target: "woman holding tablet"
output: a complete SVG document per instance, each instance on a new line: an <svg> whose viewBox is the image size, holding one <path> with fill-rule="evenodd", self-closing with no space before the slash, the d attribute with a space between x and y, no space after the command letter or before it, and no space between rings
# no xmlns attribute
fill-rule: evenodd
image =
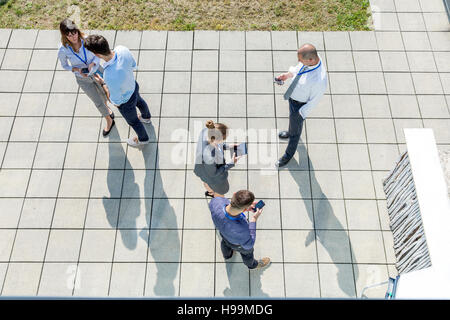
<svg viewBox="0 0 450 320"><path fill-rule="evenodd" d="M58 55L62 68L71 71L75 74L75 78L78 84L85 94L90 98L106 121L106 126L103 131L103 136L106 137L110 132L112 128L115 124L114 119L114 114L106 104L107 100L107 96L105 92L108 88L104 88L95 80L94 73L101 72L100 59L84 47L84 35L72 20L68 19L64 19L60 24L61 41L62 43L59 48Z"/></svg>
<svg viewBox="0 0 450 320"><path fill-rule="evenodd" d="M228 127L221 123L215 123L211 120L206 121L206 127L201 131L197 145L196 154L196 158L194 172L203 182L206 189L205 196L213 197L216 196L222 196L229 191L228 174L228 170L234 167L239 158L235 153L231 162L227 164L225 162L224 151L230 147L224 142L226 139L228 131Z"/></svg>

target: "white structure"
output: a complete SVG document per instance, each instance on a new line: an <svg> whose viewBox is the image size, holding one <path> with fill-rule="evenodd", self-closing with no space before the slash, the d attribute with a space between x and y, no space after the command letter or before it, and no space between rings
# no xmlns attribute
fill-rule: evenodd
<svg viewBox="0 0 450 320"><path fill-rule="evenodd" d="M401 274L398 280L395 298L400 299L450 299L450 200L448 196L446 183L440 162L432 129L404 129L409 159L419 205L421 218L426 239L431 266L421 269Z"/></svg>

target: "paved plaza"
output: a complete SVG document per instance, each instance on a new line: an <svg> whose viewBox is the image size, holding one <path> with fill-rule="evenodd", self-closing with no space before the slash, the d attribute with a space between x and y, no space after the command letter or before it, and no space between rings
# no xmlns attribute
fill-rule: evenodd
<svg viewBox="0 0 450 320"><path fill-rule="evenodd" d="M272 297L351 298L360 297L363 288L396 275L394 251L382 182L401 153L406 150L403 128L432 128L440 150L450 150L450 27L441 1L371 1L375 31L360 32L230 31L85 31L105 35L111 46L124 45L131 50L138 64L136 75L142 96L148 102L152 117L152 125L145 125L152 142L141 150L129 147L123 140L135 135L116 109L116 126L107 139L102 137L101 130L105 124L94 105L78 87L72 74L62 69L56 57L60 38L58 30L0 30L0 292L2 296L223 297ZM230 191L227 196L240 189L248 189L267 204L257 224L255 257L269 256L273 263L262 271L249 271L237 254L226 264L220 252L220 239L211 220L201 180L193 174L193 155L200 130L208 119L224 123L231 128L230 142L249 142L249 153L229 172ZM288 144L278 140L277 132L288 128L288 104L282 96L287 87L274 84L272 78L297 62L296 49L306 41L316 45L328 71L329 84L326 94L306 121L297 153L286 169L276 170L273 165ZM367 291L368 298L384 298L385 287Z"/></svg>

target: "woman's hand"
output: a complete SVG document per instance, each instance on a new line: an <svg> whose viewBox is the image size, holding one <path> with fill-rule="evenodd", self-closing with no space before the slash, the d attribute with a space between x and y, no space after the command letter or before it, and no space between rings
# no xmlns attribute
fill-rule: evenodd
<svg viewBox="0 0 450 320"><path fill-rule="evenodd" d="M87 77L87 74L82 73L81 68L73 67L72 68L72 72L77 72L83 76L83 77Z"/></svg>
<svg viewBox="0 0 450 320"><path fill-rule="evenodd" d="M88 67L89 71L91 71L94 66L95 66L95 64L93 61L91 64L90 63Z"/></svg>
<svg viewBox="0 0 450 320"><path fill-rule="evenodd" d="M236 162L243 156L236 156L236 153L234 153L233 156L232 161L233 159L234 164L238 163Z"/></svg>

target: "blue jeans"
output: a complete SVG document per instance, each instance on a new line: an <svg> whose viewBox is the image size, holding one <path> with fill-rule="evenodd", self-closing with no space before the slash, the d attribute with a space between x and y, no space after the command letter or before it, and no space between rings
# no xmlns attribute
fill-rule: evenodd
<svg viewBox="0 0 450 320"><path fill-rule="evenodd" d="M253 248L249 250L244 249L242 246L229 243L221 234L222 238L221 247L222 253L225 259L231 258L232 254L233 250L234 250L240 253L243 261L246 266L250 269L253 269L257 267L258 263L258 261L254 259L254 252Z"/></svg>
<svg viewBox="0 0 450 320"><path fill-rule="evenodd" d="M139 86L137 82L136 83L135 90L129 100L118 107L119 111L122 115L126 121L133 129L136 133L140 142L148 141L149 139L148 135L142 123L139 119L137 114L136 107L139 109L143 118L147 119L152 118L147 104L141 97L139 93Z"/></svg>
<svg viewBox="0 0 450 320"><path fill-rule="evenodd" d="M285 153L282 158L283 161L289 161L294 155L297 149L298 143L300 139L301 132L302 132L304 118L299 113L300 108L306 103L300 102L289 98L289 107L290 111L289 122L289 141Z"/></svg>

